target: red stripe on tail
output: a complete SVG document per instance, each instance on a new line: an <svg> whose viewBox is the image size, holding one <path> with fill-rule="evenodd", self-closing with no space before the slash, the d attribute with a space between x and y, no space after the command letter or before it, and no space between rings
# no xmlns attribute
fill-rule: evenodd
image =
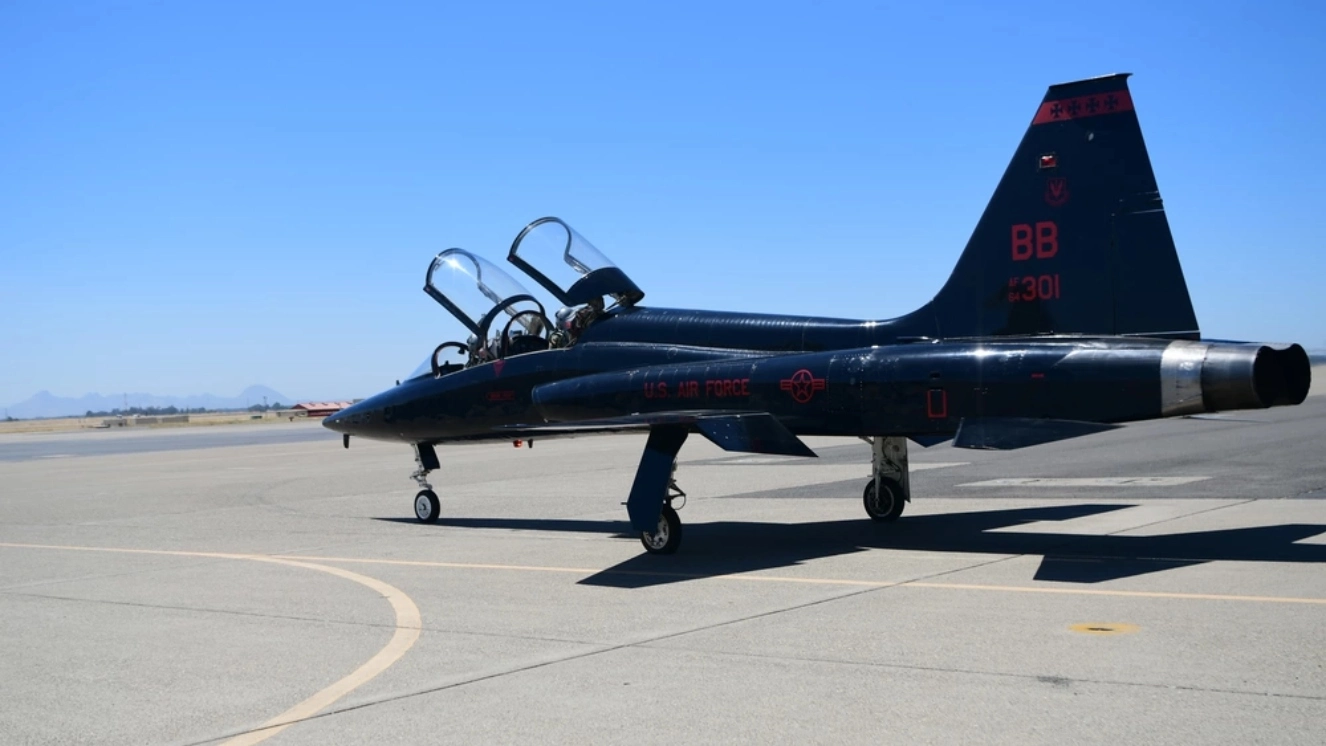
<svg viewBox="0 0 1326 746"><path fill-rule="evenodd" d="M1135 110L1128 90L1120 90L1101 94L1075 97L1043 102L1031 124L1035 125L1084 118Z"/></svg>

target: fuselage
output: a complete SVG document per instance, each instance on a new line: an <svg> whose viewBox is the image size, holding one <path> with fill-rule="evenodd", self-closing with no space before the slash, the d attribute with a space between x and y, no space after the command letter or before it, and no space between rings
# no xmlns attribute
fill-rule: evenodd
<svg viewBox="0 0 1326 746"><path fill-rule="evenodd" d="M1048 336L939 340L919 335L908 317L887 322L639 308L599 319L572 346L517 355L440 376L423 375L357 404L326 420L329 428L366 437L415 443L518 438L574 431L578 424L659 412L768 412L796 434L941 436L952 434L964 419L996 417L1047 418L1113 423L1221 409L1249 408L1300 401L1307 388L1307 358L1297 346L1281 350L1255 345L1219 345L1174 339L1086 336Z"/></svg>

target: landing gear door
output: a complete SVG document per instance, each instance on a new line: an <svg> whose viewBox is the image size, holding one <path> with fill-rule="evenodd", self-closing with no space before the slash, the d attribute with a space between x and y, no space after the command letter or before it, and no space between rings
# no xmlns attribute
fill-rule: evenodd
<svg viewBox="0 0 1326 746"><path fill-rule="evenodd" d="M643 298L644 294L627 275L591 244L560 219L546 216L529 224L513 243L507 259L558 298L563 305L570 307L580 306L607 295L615 299L618 304L630 306Z"/></svg>

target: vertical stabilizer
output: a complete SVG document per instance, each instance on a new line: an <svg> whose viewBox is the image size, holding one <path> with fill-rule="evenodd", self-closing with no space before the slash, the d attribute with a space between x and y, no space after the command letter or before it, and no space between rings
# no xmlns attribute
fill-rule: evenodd
<svg viewBox="0 0 1326 746"><path fill-rule="evenodd" d="M1127 82L1127 73L1050 86L949 280L932 302L905 319L920 333L940 338L1061 333L1199 338L1198 327Z"/></svg>

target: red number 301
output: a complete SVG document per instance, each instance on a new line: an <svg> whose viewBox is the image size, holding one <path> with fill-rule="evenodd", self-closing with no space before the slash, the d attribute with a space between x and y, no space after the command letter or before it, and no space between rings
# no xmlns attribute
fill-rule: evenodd
<svg viewBox="0 0 1326 746"><path fill-rule="evenodd" d="M1057 273L1051 275L1029 276L1010 278L1009 284L1010 290L1008 297L1010 302L1024 302L1040 300L1053 300L1061 297L1060 286L1060 277Z"/></svg>

